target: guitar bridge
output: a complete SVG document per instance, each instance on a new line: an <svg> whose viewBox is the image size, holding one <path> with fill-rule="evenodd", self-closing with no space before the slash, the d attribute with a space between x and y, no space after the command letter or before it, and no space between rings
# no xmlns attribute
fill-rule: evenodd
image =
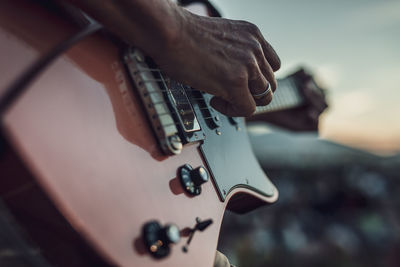
<svg viewBox="0 0 400 267"><path fill-rule="evenodd" d="M163 74L161 72L150 59L146 58L142 52L134 48L129 48L123 57L124 62L130 76L140 96L146 110L147 114L162 150L166 154L171 155L180 153L184 144L199 141L204 139L201 128L191 103L186 92L193 89L170 79Z"/></svg>

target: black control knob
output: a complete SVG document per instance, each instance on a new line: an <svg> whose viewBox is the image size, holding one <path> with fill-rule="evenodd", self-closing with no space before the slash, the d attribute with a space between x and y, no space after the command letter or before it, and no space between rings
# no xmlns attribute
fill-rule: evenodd
<svg viewBox="0 0 400 267"><path fill-rule="evenodd" d="M203 184L209 180L209 175L206 169L202 166L199 167L195 169L193 169L191 165L187 164L185 164L185 165L179 168L178 173L181 183L183 187L186 192L192 195L199 195L201 192L201 185Z"/></svg>
<svg viewBox="0 0 400 267"><path fill-rule="evenodd" d="M170 253L170 244L174 244L180 242L180 233L179 229L176 225L172 224L168 224L163 227L158 221L151 221L146 223L143 227L142 232L142 237L146 247L149 252L153 257L158 258L162 258L166 256Z"/></svg>
<svg viewBox="0 0 400 267"><path fill-rule="evenodd" d="M178 227L174 224L168 224L162 228L160 233L160 237L162 241L166 244L170 244L173 243L175 244L179 242L180 240L180 231Z"/></svg>
<svg viewBox="0 0 400 267"><path fill-rule="evenodd" d="M190 171L190 175L193 182L196 186L200 186L204 183L208 181L209 177L207 170L202 166L199 167Z"/></svg>

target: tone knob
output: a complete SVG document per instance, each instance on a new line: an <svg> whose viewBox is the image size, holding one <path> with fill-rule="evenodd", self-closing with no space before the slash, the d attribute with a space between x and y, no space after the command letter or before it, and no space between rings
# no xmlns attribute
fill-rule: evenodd
<svg viewBox="0 0 400 267"><path fill-rule="evenodd" d="M161 231L160 235L161 239L164 243L169 244L173 243L175 244L179 242L180 240L180 232L178 227L174 224L168 224L162 228Z"/></svg>
<svg viewBox="0 0 400 267"><path fill-rule="evenodd" d="M178 172L181 184L184 189L188 194L195 195L199 195L201 192L201 185L208 181L209 179L209 175L206 169L202 166L199 167L195 169L193 169L191 165L187 164L183 165L185 166L180 167Z"/></svg>
<svg viewBox="0 0 400 267"><path fill-rule="evenodd" d="M177 244L180 240L180 232L178 227L174 224L167 224L163 227L158 221L149 221L143 226L142 233L142 237L146 247L149 252L153 257L158 258L162 258L167 256L170 252L170 244Z"/></svg>
<svg viewBox="0 0 400 267"><path fill-rule="evenodd" d="M190 175L193 182L196 186L200 186L204 183L208 181L209 177L207 170L202 166L199 167L190 171Z"/></svg>

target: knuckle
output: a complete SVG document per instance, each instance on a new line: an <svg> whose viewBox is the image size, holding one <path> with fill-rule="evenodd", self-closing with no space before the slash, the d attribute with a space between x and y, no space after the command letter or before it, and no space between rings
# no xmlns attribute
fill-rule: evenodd
<svg viewBox="0 0 400 267"><path fill-rule="evenodd" d="M253 45L252 49L255 56L257 58L262 59L260 58L265 58L261 45L259 42L255 42L257 43Z"/></svg>
<svg viewBox="0 0 400 267"><path fill-rule="evenodd" d="M262 75L262 77L260 78L261 80L260 82L263 86L264 91L268 86L269 83L266 78Z"/></svg>
<svg viewBox="0 0 400 267"><path fill-rule="evenodd" d="M279 57L277 57L276 62L274 67L274 71L276 71L280 69L281 67L281 61Z"/></svg>
<svg viewBox="0 0 400 267"><path fill-rule="evenodd" d="M273 81L272 79L270 83L271 85L272 91L275 92L277 88L277 82L274 76Z"/></svg>
<svg viewBox="0 0 400 267"><path fill-rule="evenodd" d="M256 70L258 66L257 62L254 57L250 56L247 56L246 60L245 61L245 65L248 70L252 72Z"/></svg>
<svg viewBox="0 0 400 267"><path fill-rule="evenodd" d="M255 35L259 33L259 28L254 24L250 22L247 22L246 25L247 30L251 33Z"/></svg>
<svg viewBox="0 0 400 267"><path fill-rule="evenodd" d="M254 53L255 55L260 56L258 55L262 54L262 47L259 41L255 39L251 38L249 41L249 46Z"/></svg>
<svg viewBox="0 0 400 267"><path fill-rule="evenodd" d="M254 105L249 105L248 108L247 108L243 110L244 114L244 116L248 117L254 114L256 110L256 106Z"/></svg>
<svg viewBox="0 0 400 267"><path fill-rule="evenodd" d="M247 28L251 26L249 25L253 25L252 23L246 20L239 20L237 21L242 27Z"/></svg>
<svg viewBox="0 0 400 267"><path fill-rule="evenodd" d="M266 89L268 85L268 81L265 79L263 75L260 75L256 77L251 81L249 81L249 89L250 89L252 93L258 94L264 92Z"/></svg>
<svg viewBox="0 0 400 267"><path fill-rule="evenodd" d="M229 81L231 86L236 87L241 87L245 84L247 84L248 75L246 69L246 68L241 67L237 67L230 75L230 77Z"/></svg>
<svg viewBox="0 0 400 267"><path fill-rule="evenodd" d="M239 21L240 24L242 29L243 30L251 35L255 36L259 36L261 33L258 27L254 24L250 22L246 21Z"/></svg>
<svg viewBox="0 0 400 267"><path fill-rule="evenodd" d="M273 99L273 95L272 94L268 94L270 95L267 95L266 100L266 105L270 104L271 103Z"/></svg>
<svg viewBox="0 0 400 267"><path fill-rule="evenodd" d="M271 103L271 102L273 98L274 97L270 94L265 97L261 99L256 101L257 106L265 106Z"/></svg>

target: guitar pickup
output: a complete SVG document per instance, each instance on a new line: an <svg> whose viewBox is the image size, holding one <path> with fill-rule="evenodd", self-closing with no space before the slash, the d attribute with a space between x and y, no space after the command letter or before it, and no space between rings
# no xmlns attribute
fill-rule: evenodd
<svg viewBox="0 0 400 267"><path fill-rule="evenodd" d="M182 149L184 144L199 141L205 138L189 98L186 92L188 90L194 90L189 87L174 81L163 75L153 62L137 49L130 47L123 57L124 63L133 82L140 96L153 129L163 152L168 155L179 154Z"/></svg>
<svg viewBox="0 0 400 267"><path fill-rule="evenodd" d="M195 114L192 106L189 100L184 86L167 78L164 80L166 85L165 85L168 95L170 102L173 103L173 108L174 108L183 130L187 133L193 132L201 130L199 123ZM191 90L188 86L187 90Z"/></svg>

